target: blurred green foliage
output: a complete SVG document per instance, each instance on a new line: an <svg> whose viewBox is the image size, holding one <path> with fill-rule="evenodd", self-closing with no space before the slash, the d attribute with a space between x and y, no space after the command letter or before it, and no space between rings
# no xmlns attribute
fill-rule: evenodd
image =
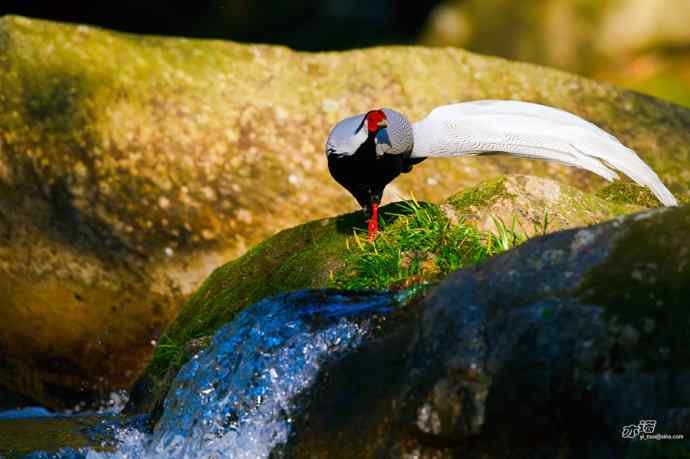
<svg viewBox="0 0 690 459"><path fill-rule="evenodd" d="M690 105L690 3L685 0L446 0L432 11L428 22L420 37L420 44L461 47L477 52L546 65L608 81L685 105Z"/></svg>

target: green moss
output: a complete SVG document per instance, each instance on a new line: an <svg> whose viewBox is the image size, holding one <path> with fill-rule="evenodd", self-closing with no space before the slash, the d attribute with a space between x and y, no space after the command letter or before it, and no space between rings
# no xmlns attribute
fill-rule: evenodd
<svg viewBox="0 0 690 459"><path fill-rule="evenodd" d="M500 178L481 183L481 185L467 189L449 198L448 202L457 208L462 209L467 209L473 206L477 207L486 206L491 201L498 199L505 194L505 183L506 179L503 177Z"/></svg>
<svg viewBox="0 0 690 459"><path fill-rule="evenodd" d="M579 196L569 199L569 202L563 204L570 206L582 215L591 212L596 212L599 216L598 221L604 220L600 215L607 214L611 218L642 211L646 206L638 202L630 202L610 200L598 194L580 193ZM654 207L659 205L655 198L647 188L637 187L642 196L651 196L652 203L654 203ZM624 187L628 184L624 182L616 182ZM645 194L645 191L649 193L649 195Z"/></svg>
<svg viewBox="0 0 690 459"><path fill-rule="evenodd" d="M322 288L332 286L337 273L344 268L353 232L364 231L365 218L363 212L356 212L336 218L319 220L283 231L254 247L241 257L215 270L183 307L177 319L161 338L153 359L147 371L162 376L171 364L177 365L187 358L183 350L184 344L192 339L212 335L216 329L233 318L241 309L271 295L306 288ZM405 212L399 205L393 204L381 208L381 215L384 225L392 225Z"/></svg>
<svg viewBox="0 0 690 459"><path fill-rule="evenodd" d="M188 340L212 334L214 330L233 318L236 313L244 307L268 296L283 292L305 288L319 288L326 287L333 271L338 269L347 247L346 240L352 233L352 228L364 220L363 215L359 212L332 219L319 220L284 231L256 246L241 257L215 270L183 307L177 319L161 338L161 344L157 349L149 370L162 376L171 362L178 362L183 358L182 347Z"/></svg>
<svg viewBox="0 0 690 459"><path fill-rule="evenodd" d="M456 194L449 198L447 202L452 206L454 215L467 217L469 223L475 224L485 230L499 229L494 220L498 217L513 225L517 225L523 233L533 236L568 228L587 225L633 212L641 210L640 206L631 204L612 202L584 192L572 186L533 176L511 175L488 181Z"/></svg>
<svg viewBox="0 0 690 459"><path fill-rule="evenodd" d="M661 204L647 187L643 187L632 182L616 181L603 188L596 193L597 196L613 203L632 204L648 208L659 207Z"/></svg>

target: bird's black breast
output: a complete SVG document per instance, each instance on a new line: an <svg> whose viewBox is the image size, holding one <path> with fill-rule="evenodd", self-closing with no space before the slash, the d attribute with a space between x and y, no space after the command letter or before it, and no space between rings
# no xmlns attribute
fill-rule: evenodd
<svg viewBox="0 0 690 459"><path fill-rule="evenodd" d="M352 193L362 207L369 207L372 201L379 202L385 186L398 176L403 170L404 162L403 155L386 154L377 158L374 140L368 140L352 155L346 156L329 155L328 160L329 171L335 180Z"/></svg>

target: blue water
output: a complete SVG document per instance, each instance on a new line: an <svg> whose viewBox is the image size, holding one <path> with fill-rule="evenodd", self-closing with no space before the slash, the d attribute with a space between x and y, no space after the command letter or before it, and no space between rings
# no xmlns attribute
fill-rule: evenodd
<svg viewBox="0 0 690 459"><path fill-rule="evenodd" d="M12 410L0 411L0 420L30 419L35 418L44 418L55 417L56 414L42 407L34 406L30 407L26 407L21 409Z"/></svg>
<svg viewBox="0 0 690 459"><path fill-rule="evenodd" d="M88 454L88 450L81 450L65 449L60 451L52 453L42 452L38 452L30 454L24 457L24 459L84 459Z"/></svg>
<svg viewBox="0 0 690 459"><path fill-rule="evenodd" d="M232 321L219 330L208 347L195 356L180 370L164 403L164 412L153 433L147 434L135 428L121 428L116 434L115 452L77 451L64 450L59 455L31 456L36 457L84 457L91 459L126 458L130 459L265 458L277 446L287 441L293 417L299 408L295 397L310 387L325 362L340 358L358 347L375 329L376 318L391 311L400 299L387 294L344 294L332 291L300 291L261 301L245 309Z"/></svg>

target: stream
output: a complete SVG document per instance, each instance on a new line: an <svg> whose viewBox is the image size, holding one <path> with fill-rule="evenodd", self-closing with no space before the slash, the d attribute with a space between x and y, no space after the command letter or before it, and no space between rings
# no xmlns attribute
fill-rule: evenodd
<svg viewBox="0 0 690 459"><path fill-rule="evenodd" d="M0 413L0 435L30 436L21 448L5 452L6 457L115 459L200 458L266 458L277 447L288 442L293 417L300 409L299 396L309 389L324 363L340 359L376 333L378 326L394 308L404 301L406 294L348 293L326 290L304 290L264 300L245 309L216 333L209 346L194 356L179 372L165 401L163 414L152 432L147 432L141 417L126 419L116 413L55 415L39 408ZM40 449L44 442L36 441L36 449L28 453L26 445L37 439L33 432L53 432L55 442L78 446L53 450Z"/></svg>

